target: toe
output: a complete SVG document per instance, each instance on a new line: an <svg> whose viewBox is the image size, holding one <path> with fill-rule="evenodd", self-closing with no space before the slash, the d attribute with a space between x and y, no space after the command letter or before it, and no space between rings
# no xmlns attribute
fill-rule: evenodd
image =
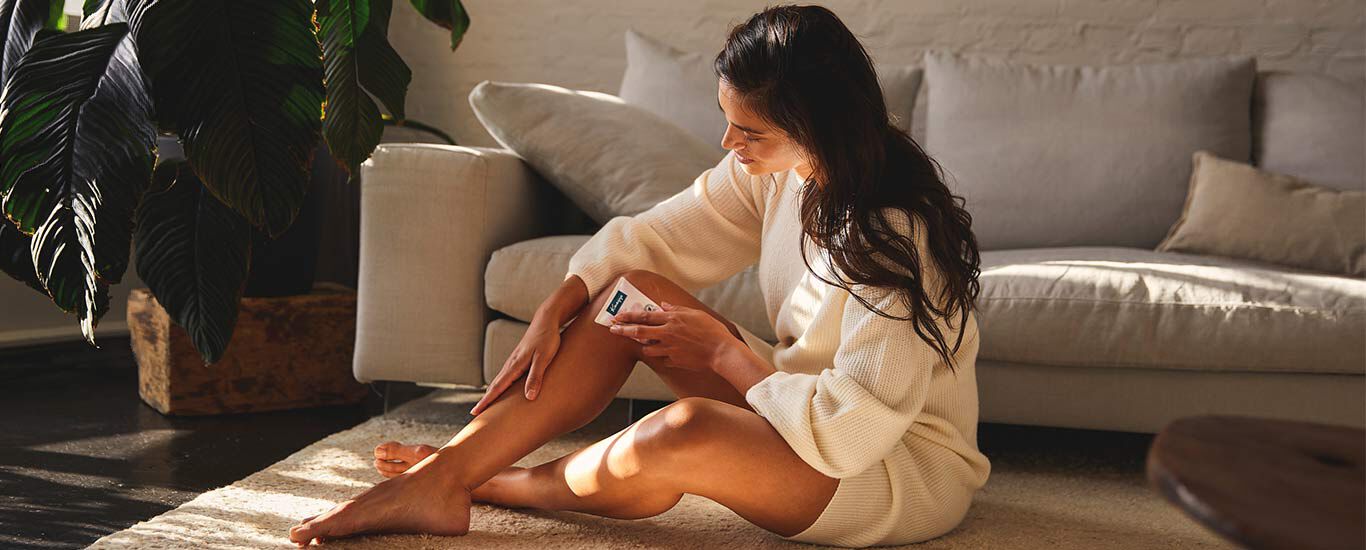
<svg viewBox="0 0 1366 550"><path fill-rule="evenodd" d="M398 459L401 457L395 456L397 450L403 447L401 443L394 441L390 441L379 444L374 450L375 458L379 459L388 460Z"/></svg>
<svg viewBox="0 0 1366 550"><path fill-rule="evenodd" d="M289 536L290 540L296 544L302 546L308 545L313 540L312 530L308 523L313 519L309 518L294 526L290 529Z"/></svg>
<svg viewBox="0 0 1366 550"><path fill-rule="evenodd" d="M396 449L397 456L396 457L411 465L421 461L434 453L437 449L429 445L417 444L412 445L405 445Z"/></svg>
<svg viewBox="0 0 1366 550"><path fill-rule="evenodd" d="M335 535L338 528L338 512L346 507L343 505L326 514L316 516L291 529L290 538L294 542L306 545L315 539L322 543L328 536Z"/></svg>
<svg viewBox="0 0 1366 550"><path fill-rule="evenodd" d="M374 462L374 466L379 473L388 477L392 477L404 473L412 465L402 462L388 462L377 458Z"/></svg>

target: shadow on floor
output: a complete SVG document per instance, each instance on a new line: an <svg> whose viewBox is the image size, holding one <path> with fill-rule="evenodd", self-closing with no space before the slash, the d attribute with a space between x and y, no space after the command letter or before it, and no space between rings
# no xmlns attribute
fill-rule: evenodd
<svg viewBox="0 0 1366 550"><path fill-rule="evenodd" d="M0 378L7 393L0 403L0 548L81 548L106 535L170 510L205 491L228 484L257 471L326 436L351 427L383 411L383 399L376 391L362 404L272 412L198 417L165 417L138 398L137 373L128 338L102 338L99 350L82 341L0 350ZM403 399L426 393L424 389L395 392Z"/></svg>

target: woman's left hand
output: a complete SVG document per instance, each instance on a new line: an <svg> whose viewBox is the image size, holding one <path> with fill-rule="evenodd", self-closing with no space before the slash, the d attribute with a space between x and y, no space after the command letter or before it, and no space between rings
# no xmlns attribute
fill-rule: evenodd
<svg viewBox="0 0 1366 550"><path fill-rule="evenodd" d="M625 311L617 313L613 318L614 326L610 327L612 333L633 339L642 344L642 355L652 358L651 364L701 371L711 371L716 363L729 352L734 345L743 345L722 322L703 310L662 302L660 311Z"/></svg>

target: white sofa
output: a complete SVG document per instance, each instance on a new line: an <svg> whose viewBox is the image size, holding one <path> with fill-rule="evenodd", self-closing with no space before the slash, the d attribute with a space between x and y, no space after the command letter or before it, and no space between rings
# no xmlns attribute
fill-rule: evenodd
<svg viewBox="0 0 1366 550"><path fill-rule="evenodd" d="M1176 417L1207 413L1242 414L1366 426L1366 281L1247 261L1120 246L1071 246L983 251L979 318L983 339L977 366L982 421L1154 433ZM569 259L598 226L516 155L505 148L383 143L363 166L358 321L354 368L357 380L482 386L492 379L527 327L538 304L561 283ZM1320 146L1273 133L1298 113L1266 113L1267 97L1258 97L1252 118L1256 156L1313 176L1326 172L1361 175L1361 158L1330 158L1295 167L1306 154L1268 149ZM775 342L751 268L696 294L703 302L770 342ZM618 397L669 400L675 397L647 366L639 363ZM1317 100L1302 107L1321 113L1335 108ZM1296 109L1300 101L1276 101L1275 108ZM1290 78L1278 87L1316 86ZM1258 94L1265 94L1266 73L1260 73ZM1360 124L1360 104L1342 107L1356 112Z"/></svg>

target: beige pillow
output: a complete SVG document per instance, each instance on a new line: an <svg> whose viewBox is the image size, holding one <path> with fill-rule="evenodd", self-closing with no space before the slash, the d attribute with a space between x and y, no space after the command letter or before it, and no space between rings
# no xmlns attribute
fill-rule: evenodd
<svg viewBox="0 0 1366 550"><path fill-rule="evenodd" d="M717 105L718 80L713 69L713 59L722 46L718 42L715 50L704 53L682 51L629 27L625 34L627 66L617 94L626 102L640 106L682 127L720 151L722 137L727 125L724 114ZM900 64L876 64L875 68L889 113L894 119L894 126L911 132L913 112L924 72L917 66Z"/></svg>
<svg viewBox="0 0 1366 550"><path fill-rule="evenodd" d="M1169 62L1091 66L1035 64L993 56L932 51L925 53L925 78L928 94L925 149L947 172L950 190L964 197L973 219L972 229L981 250L1078 246L1109 246L1153 249L1180 215L1190 173L1190 154L1203 149L1233 160L1248 161L1251 144L1251 101L1256 65L1251 57L1188 58Z"/></svg>
<svg viewBox="0 0 1366 550"><path fill-rule="evenodd" d="M1193 168L1189 191L1182 214L1155 250L1166 252L1184 252L1254 260L1317 271L1366 277L1366 192L1339 190L1283 175L1260 170L1250 165L1220 158L1206 151L1197 151L1193 157Z"/></svg>
<svg viewBox="0 0 1366 550"><path fill-rule="evenodd" d="M667 120L610 94L537 83L513 83L483 80L467 96L477 118L501 146L513 151L600 225L617 216L634 216L688 187L699 174L715 165L723 155Z"/></svg>

